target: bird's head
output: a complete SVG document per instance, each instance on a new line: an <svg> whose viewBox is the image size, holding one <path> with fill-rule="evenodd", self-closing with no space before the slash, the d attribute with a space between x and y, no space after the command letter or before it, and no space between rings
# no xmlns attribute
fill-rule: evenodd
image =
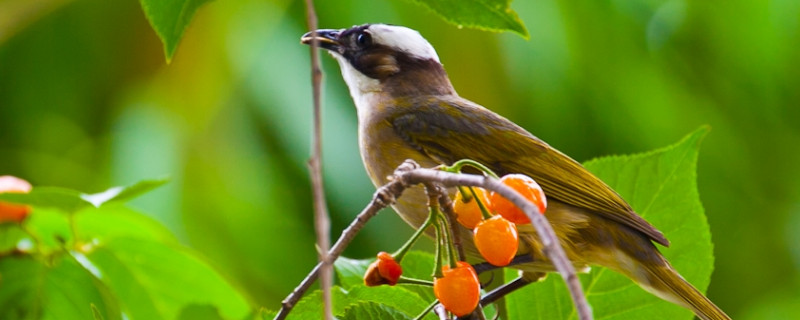
<svg viewBox="0 0 800 320"><path fill-rule="evenodd" d="M435 50L417 31L405 27L380 24L368 24L345 29L322 29L316 31L316 38L321 48L328 50L338 61L341 67L343 76L356 103L365 95L373 93L384 93L394 97L399 97L412 95L455 94L451 84ZM313 37L311 31L302 36L301 43L311 44Z"/></svg>

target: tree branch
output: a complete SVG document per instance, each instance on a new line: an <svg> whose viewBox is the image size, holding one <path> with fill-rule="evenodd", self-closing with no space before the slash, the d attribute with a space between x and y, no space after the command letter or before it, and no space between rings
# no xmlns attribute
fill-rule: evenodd
<svg viewBox="0 0 800 320"><path fill-rule="evenodd" d="M420 168L395 177L399 180L405 180L405 184L410 185L429 182L441 183L444 187L469 186L478 187L497 192L523 210L530 220L542 242L544 254L549 258L566 283L580 319L585 320L592 319L591 310L583 292L582 288L573 265L569 260L558 239L549 223L534 204L527 200L515 190L502 184L499 180L483 176L466 174L458 174L450 173L439 170Z"/></svg>
<svg viewBox="0 0 800 320"><path fill-rule="evenodd" d="M321 89L322 73L318 54L319 42L317 38L318 21L312 0L306 0L307 22L309 29L312 33L311 52L311 71L313 98L313 130L311 156L308 163L313 192L315 230L319 255L319 259L322 263L321 268L321 283L324 319L333 320L330 290L333 282L333 269L327 254L330 244L330 219L325 200L321 163L322 144L321 137Z"/></svg>
<svg viewBox="0 0 800 320"><path fill-rule="evenodd" d="M455 174L433 169L424 169L411 160L406 160L395 172L391 182L379 188L371 202L343 232L340 238L327 254L328 261L320 262L292 293L284 300L280 311L275 320L285 319L291 309L317 278L321 265L325 262L331 263L340 256L344 249L352 240L369 219L376 215L379 210L393 203L402 193L408 187L419 184L438 184L444 187L467 186L481 187L498 193L522 209L529 218L542 242L544 254L549 258L566 283L576 308L579 319L584 320L592 319L591 311L573 266L567 257L548 221L539 212L537 207L513 189L502 184L499 180L483 176L467 174Z"/></svg>
<svg viewBox="0 0 800 320"><path fill-rule="evenodd" d="M439 318L441 320L451 320L448 316L447 309L446 311L445 307L440 304L438 304L433 308L434 314L436 314Z"/></svg>
<svg viewBox="0 0 800 320"><path fill-rule="evenodd" d="M466 260L466 256L463 247L461 243L461 239L459 231L457 227L457 216L453 209L453 203L446 191L443 191L443 189L439 189L440 194L439 199L439 205L441 209L445 214L445 216L448 220L448 224L454 237L453 242L455 248L456 248L459 260L464 261Z"/></svg>
<svg viewBox="0 0 800 320"><path fill-rule="evenodd" d="M361 211L350 225L342 231L342 235L340 237L327 254L328 262L331 265L343 252L369 220L376 215L382 209L394 203L402 194L408 186L402 184L402 181L395 180L379 188L375 193L371 202ZM282 308L273 320L281 320L286 318L291 310L318 277L323 262L319 262L312 270L291 293L282 302ZM412 170L417 168L416 164L408 164L404 163L396 170L396 174L406 171Z"/></svg>

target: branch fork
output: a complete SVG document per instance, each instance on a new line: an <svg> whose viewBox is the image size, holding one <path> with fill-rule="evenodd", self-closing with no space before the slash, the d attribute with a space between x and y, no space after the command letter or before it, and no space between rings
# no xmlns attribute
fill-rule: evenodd
<svg viewBox="0 0 800 320"><path fill-rule="evenodd" d="M401 196L404 190L414 185L421 184L426 185L429 193L444 190L449 187L464 186L478 187L497 192L523 210L530 219L544 247L543 252L552 262L556 269L565 281L577 311L578 318L582 320L592 319L591 309L587 301L573 265L568 259L548 221L539 212L538 208L513 189L504 185L494 178L478 175L450 173L434 169L421 168L417 163L411 160L407 160L394 171L389 183L380 187L375 193L371 202L361 211L353 222L343 231L341 236L326 255L327 259L317 264L307 276L282 303L282 308L274 319L279 320L284 319L319 275L320 269L324 264L330 265L338 258L360 230L364 227L368 220L375 216L382 209L390 205ZM439 198L440 205L448 211L450 200L445 191Z"/></svg>

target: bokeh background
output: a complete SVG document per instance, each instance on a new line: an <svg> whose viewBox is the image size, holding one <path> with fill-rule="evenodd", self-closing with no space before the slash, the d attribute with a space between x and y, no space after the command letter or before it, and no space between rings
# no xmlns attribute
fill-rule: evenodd
<svg viewBox="0 0 800 320"><path fill-rule="evenodd" d="M215 1L199 9L170 65L165 64L161 44L147 22L137 1L71 0L0 0L0 173L24 177L36 185L56 185L92 192L146 178L171 176L171 184L132 203L171 229L186 244L206 257L257 304L273 309L315 263L310 190L306 167L310 141L311 105L308 48L299 44L299 36L306 31L303 1L282 0ZM420 30L436 48L460 94L510 118L580 162L602 155L643 152L669 144L703 124L713 127L701 149L697 179L715 243L716 265L708 295L735 319L800 319L800 58L800 2L792 0L751 1L629 0L591 1L515 0L512 5L531 33L530 41L510 33L499 34L456 28L411 2L398 0L316 2L321 27L337 28L370 22L401 24ZM335 236L368 201L374 189L364 173L357 150L355 112L334 60L322 56L325 75L324 112L324 171ZM412 230L387 209L359 236L347 255L360 258L396 248Z"/></svg>

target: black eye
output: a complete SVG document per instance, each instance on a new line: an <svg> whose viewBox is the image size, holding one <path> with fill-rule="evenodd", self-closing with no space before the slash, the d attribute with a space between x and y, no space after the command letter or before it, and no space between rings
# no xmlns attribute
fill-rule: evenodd
<svg viewBox="0 0 800 320"><path fill-rule="evenodd" d="M372 38L370 34L365 32L358 34L356 41L357 45L362 48L370 46L372 43Z"/></svg>

